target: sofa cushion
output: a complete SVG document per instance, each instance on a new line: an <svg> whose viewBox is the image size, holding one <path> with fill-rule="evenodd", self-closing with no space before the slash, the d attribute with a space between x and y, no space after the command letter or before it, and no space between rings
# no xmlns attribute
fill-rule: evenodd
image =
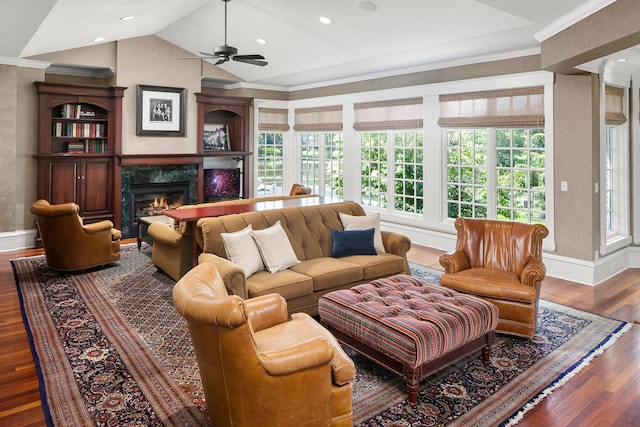
<svg viewBox="0 0 640 427"><path fill-rule="evenodd" d="M290 270L309 276L313 281L313 290L316 291L327 289L359 281L363 279L362 266L339 259L328 257L323 257L304 261L291 267Z"/></svg>
<svg viewBox="0 0 640 427"><path fill-rule="evenodd" d="M386 253L382 239L380 228L380 218L379 214L360 216L355 216L343 213L340 213L339 216L345 230L365 230L373 227L375 231L374 236L374 245L377 251L381 253Z"/></svg>
<svg viewBox="0 0 640 427"><path fill-rule="evenodd" d="M257 272L247 279L247 286L249 298L272 293L278 293L287 300L313 294L313 282L312 278L303 274L288 269L284 269L276 273L270 273L266 271Z"/></svg>
<svg viewBox="0 0 640 427"><path fill-rule="evenodd" d="M367 280L387 276L394 275L398 272L404 271L405 260L404 257L388 253L379 253L375 256L367 255L358 255L343 257L341 260L361 266L363 271L363 280Z"/></svg>
<svg viewBox="0 0 640 427"><path fill-rule="evenodd" d="M366 230L354 230L346 231L331 229L332 239L332 247L331 256L336 258L353 255L376 255L376 250L374 246L374 227Z"/></svg>
<svg viewBox="0 0 640 427"><path fill-rule="evenodd" d="M297 258L286 233L279 220L273 226L260 230L251 230L251 234L255 240L267 270L273 274L281 270L286 269L300 262Z"/></svg>
<svg viewBox="0 0 640 427"><path fill-rule="evenodd" d="M521 284L518 276L514 273L484 268L472 268L460 271L455 274L445 274L441 276L440 280L442 284L458 291L482 297L497 298L530 303L536 301L536 291L533 287Z"/></svg>
<svg viewBox="0 0 640 427"><path fill-rule="evenodd" d="M240 231L232 233L221 233L228 259L232 262L240 266L245 272L247 278L256 272L264 270L264 266L262 258L256 243L251 234L252 226L250 225Z"/></svg>

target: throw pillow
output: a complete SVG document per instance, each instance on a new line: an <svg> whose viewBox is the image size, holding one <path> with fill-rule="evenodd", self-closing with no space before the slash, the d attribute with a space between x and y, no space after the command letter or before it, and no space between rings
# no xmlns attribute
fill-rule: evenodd
<svg viewBox="0 0 640 427"><path fill-rule="evenodd" d="M246 278L257 272L264 270L264 265L256 243L251 234L252 226L248 225L247 227L240 231L232 233L221 233L228 259L235 264L239 266L245 271Z"/></svg>
<svg viewBox="0 0 640 427"><path fill-rule="evenodd" d="M340 218L344 228L344 230L365 230L370 228L374 228L374 245L377 252L385 253L384 245L382 239L380 228L380 218L379 214L364 216L355 216L343 213L339 213Z"/></svg>
<svg viewBox="0 0 640 427"><path fill-rule="evenodd" d="M371 228L366 230L354 230L346 231L331 229L332 239L332 246L331 257L340 257L354 255L377 255L376 249L374 246L374 229Z"/></svg>
<svg viewBox="0 0 640 427"><path fill-rule="evenodd" d="M266 268L269 272L274 273L288 268L300 262L297 258L286 233L279 220L272 226L262 230L251 230L252 235L256 242L261 256Z"/></svg>

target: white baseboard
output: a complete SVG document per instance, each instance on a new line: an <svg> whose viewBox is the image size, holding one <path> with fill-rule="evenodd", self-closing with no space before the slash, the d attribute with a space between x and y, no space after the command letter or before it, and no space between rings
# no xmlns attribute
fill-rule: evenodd
<svg viewBox="0 0 640 427"><path fill-rule="evenodd" d="M33 248L35 247L35 237L37 236L37 232L36 228L31 230L20 230L13 232L0 233L0 252L12 251L20 249Z"/></svg>

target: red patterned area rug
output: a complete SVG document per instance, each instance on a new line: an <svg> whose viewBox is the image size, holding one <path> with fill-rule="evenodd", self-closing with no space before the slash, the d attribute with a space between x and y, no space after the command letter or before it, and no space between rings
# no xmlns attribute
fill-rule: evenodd
<svg viewBox="0 0 640 427"><path fill-rule="evenodd" d="M61 426L110 425L209 425L197 366L184 320L172 307L172 291L174 282L151 264L148 245L139 253L135 245L123 246L121 260L115 265L74 274L60 274L48 269L43 256L12 260L23 313L40 379L42 400L48 424ZM538 335L532 340L499 336L489 365L485 366L476 357L464 360L424 380L416 407L408 406L404 385L398 377L352 353L357 369L353 401L354 421L361 426L496 425L516 422L526 410L568 379L611 344L632 325L542 301ZM437 283L439 272L412 264L414 275Z"/></svg>

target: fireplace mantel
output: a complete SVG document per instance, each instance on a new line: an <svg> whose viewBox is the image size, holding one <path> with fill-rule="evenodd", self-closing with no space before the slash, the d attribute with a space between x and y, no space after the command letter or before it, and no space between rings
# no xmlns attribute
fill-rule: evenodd
<svg viewBox="0 0 640 427"><path fill-rule="evenodd" d="M117 156L119 166L155 165L202 164L203 160L206 156L193 154L136 154L126 155L122 154Z"/></svg>

